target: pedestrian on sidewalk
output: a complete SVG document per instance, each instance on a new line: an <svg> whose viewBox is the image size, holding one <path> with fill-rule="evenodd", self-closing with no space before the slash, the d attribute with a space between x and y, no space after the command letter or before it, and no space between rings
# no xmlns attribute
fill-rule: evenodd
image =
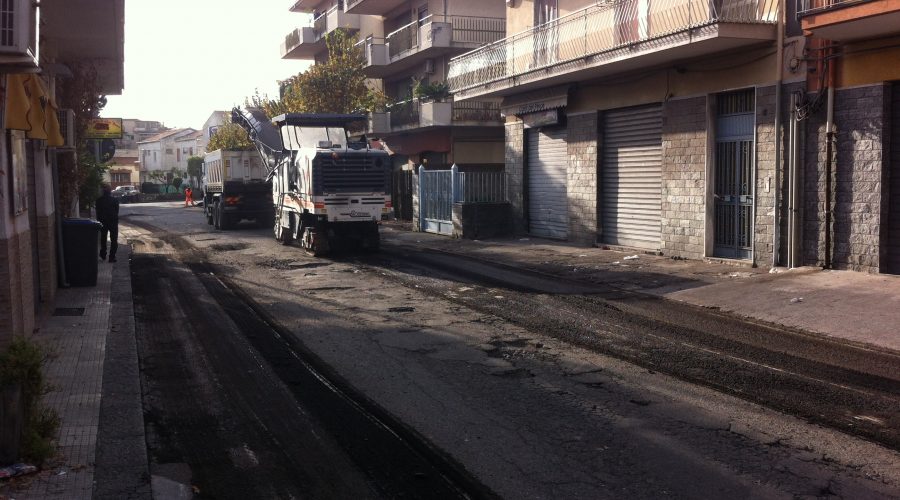
<svg viewBox="0 0 900 500"><path fill-rule="evenodd" d="M106 261L107 253L107 236L110 241L109 250L109 263L115 263L118 244L117 240L118 231L119 201L111 195L112 190L109 185L103 184L103 195L95 201L97 218L102 225L100 235L101 239L100 244L100 258Z"/></svg>
<svg viewBox="0 0 900 500"><path fill-rule="evenodd" d="M189 185L188 187L186 187L184 191L185 197L185 207L189 206L194 206L194 202L192 198L193 193L192 189Z"/></svg>

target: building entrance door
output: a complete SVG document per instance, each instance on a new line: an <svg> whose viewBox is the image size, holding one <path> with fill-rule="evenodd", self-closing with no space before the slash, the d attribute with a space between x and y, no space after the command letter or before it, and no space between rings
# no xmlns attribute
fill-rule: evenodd
<svg viewBox="0 0 900 500"><path fill-rule="evenodd" d="M754 144L755 106L754 89L720 95L717 100L714 180L715 216L714 243L714 256L737 259L750 259L752 252L752 238L754 206Z"/></svg>

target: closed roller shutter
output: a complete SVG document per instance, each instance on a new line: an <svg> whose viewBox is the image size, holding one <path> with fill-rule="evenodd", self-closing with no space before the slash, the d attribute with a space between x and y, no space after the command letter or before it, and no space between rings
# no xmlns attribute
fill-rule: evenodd
<svg viewBox="0 0 900 500"><path fill-rule="evenodd" d="M900 83L894 83L891 88L892 92L891 124L890 163L889 209L888 219L889 229L887 255L887 273L900 274Z"/></svg>
<svg viewBox="0 0 900 500"><path fill-rule="evenodd" d="M656 250L661 247L661 136L662 132L661 105L610 111L605 114L601 176L601 212L602 234L601 239L604 243Z"/></svg>
<svg viewBox="0 0 900 500"><path fill-rule="evenodd" d="M566 181L567 150L566 133L565 128L545 129L528 129L528 170L527 175L528 189L529 233L536 236L558 239L566 239L568 234L567 192Z"/></svg>

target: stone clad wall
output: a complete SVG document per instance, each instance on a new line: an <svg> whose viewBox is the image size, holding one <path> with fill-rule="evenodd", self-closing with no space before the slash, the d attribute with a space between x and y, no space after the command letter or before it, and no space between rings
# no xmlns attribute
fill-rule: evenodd
<svg viewBox="0 0 900 500"><path fill-rule="evenodd" d="M596 243L598 230L598 191L599 187L598 170L598 114L594 112L568 116L567 121L568 150L567 183L569 227L569 241L589 246Z"/></svg>
<svg viewBox="0 0 900 500"><path fill-rule="evenodd" d="M525 145L524 124L520 121L506 123L505 130L506 137L505 144L505 170L507 174L509 200L511 207L511 216L515 233L522 234L527 232L527 226L525 216L524 189L525 159L524 151Z"/></svg>
<svg viewBox="0 0 900 500"><path fill-rule="evenodd" d="M662 232L662 250L665 255L694 259L704 258L705 250L707 132L707 97L696 97L669 101L663 107L662 151L662 200L661 204Z"/></svg>
<svg viewBox="0 0 900 500"><path fill-rule="evenodd" d="M832 169L833 173L832 200L833 205L832 268L878 273L880 266L880 243L883 203L884 150L887 100L889 96L883 84L835 91L834 119L837 129ZM826 149L825 110L824 105L806 123L806 143L804 187L803 256L805 265L821 266L825 264L825 153Z"/></svg>
<svg viewBox="0 0 900 500"><path fill-rule="evenodd" d="M776 137L775 128L775 86L757 88L755 101L756 107L756 133L755 156L756 166L754 252L753 257L753 264L762 267L771 267L773 255L774 222L775 180ZM786 124L786 120L781 123Z"/></svg>

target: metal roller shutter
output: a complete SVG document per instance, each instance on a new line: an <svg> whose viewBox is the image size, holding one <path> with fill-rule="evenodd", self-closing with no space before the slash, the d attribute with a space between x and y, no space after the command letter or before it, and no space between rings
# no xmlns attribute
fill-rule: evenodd
<svg viewBox="0 0 900 500"><path fill-rule="evenodd" d="M605 114L601 176L601 212L602 234L601 239L604 243L656 250L661 247L661 185L662 133L661 104L653 106L610 111Z"/></svg>
<svg viewBox="0 0 900 500"><path fill-rule="evenodd" d="M886 272L894 274L900 274L900 83L894 83L891 88L892 95L891 114L891 135L889 167L890 171L888 228L887 261Z"/></svg>
<svg viewBox="0 0 900 500"><path fill-rule="evenodd" d="M528 190L529 233L536 236L558 239L566 239L568 234L567 194L566 179L567 151L566 131L563 127L552 129L528 129L528 170L527 174Z"/></svg>

